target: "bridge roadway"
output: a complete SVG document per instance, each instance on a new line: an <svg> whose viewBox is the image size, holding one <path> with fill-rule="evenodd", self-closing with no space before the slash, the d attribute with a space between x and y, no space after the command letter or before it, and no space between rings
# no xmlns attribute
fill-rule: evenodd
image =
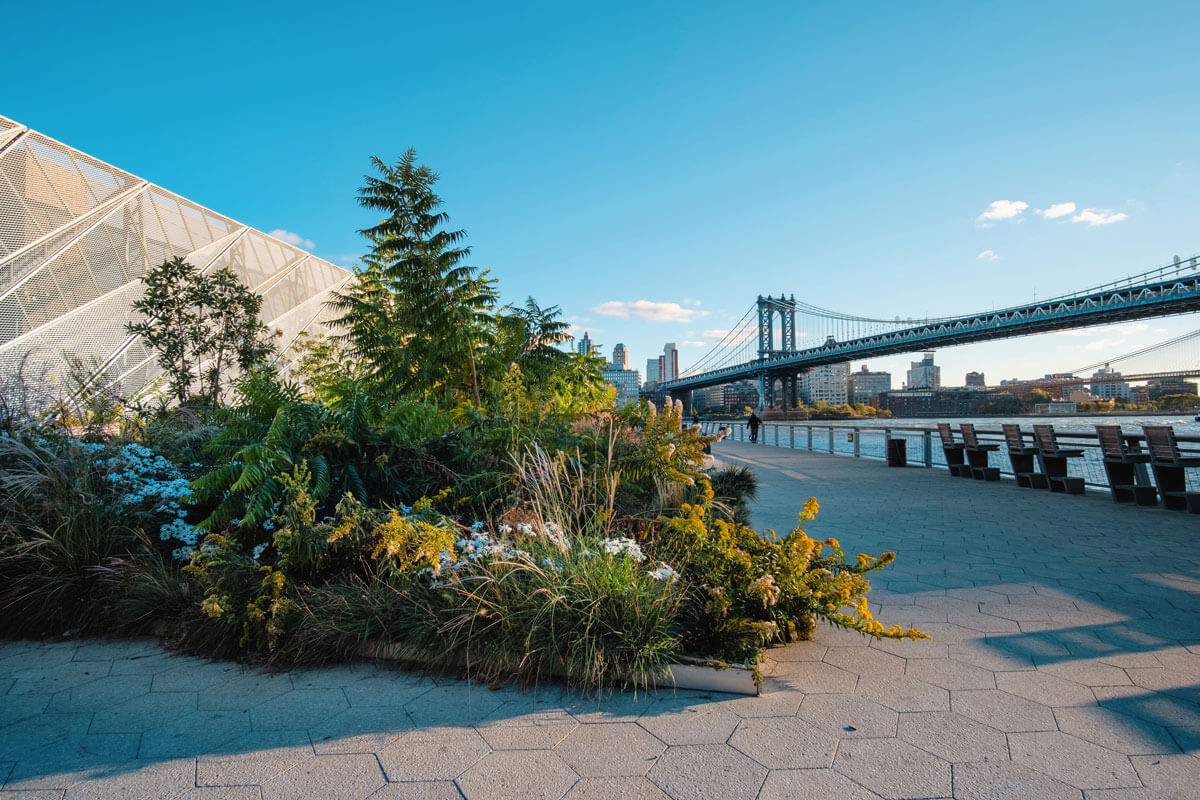
<svg viewBox="0 0 1200 800"><path fill-rule="evenodd" d="M841 342L830 340L818 347L787 353L776 353L766 358L663 382L660 387L679 399L690 390L752 378L771 378L795 375L808 368L829 364L922 350L1151 317L1165 316L1200 311L1200 272L1126 287L1094 291L1080 295L924 324L904 329Z"/></svg>
<svg viewBox="0 0 1200 800"><path fill-rule="evenodd" d="M934 636L932 641L883 643L821 625L812 640L771 650L763 695L749 698L697 691L620 693L596 699L546 681L530 691L421 674L366 662L316 669L265 670L173 654L151 639L0 642L0 798L122 797L255 800L424 798L598 800L613 798L780 800L787 798L988 798L1017 800L1194 798L1200 781L1200 545L1195 516L1115 504L1099 494L1067 496L950 478L943 472L725 441L713 446L719 459L752 467L761 482L752 521L786 532L808 495L822 503L809 534L840 539L849 554L895 550L898 561L872 577L872 608L886 624L914 625Z"/></svg>

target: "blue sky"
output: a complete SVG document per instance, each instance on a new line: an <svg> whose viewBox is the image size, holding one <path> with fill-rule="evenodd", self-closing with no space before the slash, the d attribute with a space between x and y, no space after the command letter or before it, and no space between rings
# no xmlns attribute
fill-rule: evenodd
<svg viewBox="0 0 1200 800"><path fill-rule="evenodd" d="M668 341L679 342L685 367L746 311L758 294L788 292L814 305L872 317L942 316L1010 305L1100 283L1200 251L1200 3L703 3L391 3L119 4L21 4L4 12L5 38L0 113L259 229L289 231L323 257L348 265L363 246L355 231L375 222L353 200L371 154L391 161L410 146L443 177L438 187L454 225L468 230L475 264L491 270L506 301L553 304L606 348L624 341L639 368ZM939 351L947 384L976 368L993 380L1072 368L1200 327L1191 316ZM870 362L900 376L912 355Z"/></svg>

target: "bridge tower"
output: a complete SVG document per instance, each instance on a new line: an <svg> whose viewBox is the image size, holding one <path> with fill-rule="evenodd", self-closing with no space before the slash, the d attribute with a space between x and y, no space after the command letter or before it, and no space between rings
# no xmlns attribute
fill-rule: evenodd
<svg viewBox="0 0 1200 800"><path fill-rule="evenodd" d="M796 304L794 295L776 297L759 295L757 299L758 321L758 354L760 361L766 361L778 355L790 355L796 353ZM770 376L764 368L758 375L760 402L763 407L775 407L775 382L778 378L782 383L784 408L796 408L798 380L795 374ZM780 341L777 349L775 345L774 324L776 314L779 318Z"/></svg>

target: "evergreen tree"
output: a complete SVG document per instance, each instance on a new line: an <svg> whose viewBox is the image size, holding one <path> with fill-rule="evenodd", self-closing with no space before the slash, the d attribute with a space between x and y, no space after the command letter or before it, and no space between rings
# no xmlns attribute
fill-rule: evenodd
<svg viewBox="0 0 1200 800"><path fill-rule="evenodd" d="M427 167L416 163L416 152L410 148L393 167L374 157L371 162L380 175L367 175L357 198L362 206L387 213L380 223L360 232L372 243L362 271L351 288L337 296L330 304L342 314L337 321L353 354L364 361L385 396L397 391L400 396L430 396L447 404L455 402L461 392L469 392L476 406L482 406L478 352L492 345L494 336L492 312L498 297L493 280L464 262L471 249L461 245L466 236L463 230L447 230L448 215L438 210L443 202L432 189L439 177Z"/></svg>

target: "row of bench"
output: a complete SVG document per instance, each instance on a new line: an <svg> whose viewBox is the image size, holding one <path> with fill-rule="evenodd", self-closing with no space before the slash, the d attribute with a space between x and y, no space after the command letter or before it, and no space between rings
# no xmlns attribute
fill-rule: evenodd
<svg viewBox="0 0 1200 800"><path fill-rule="evenodd" d="M1200 457L1181 454L1172 426L1161 425L1143 426L1148 450L1141 450L1124 435L1119 425L1097 425L1097 431L1114 502L1131 502L1141 505L1156 505L1160 495L1165 508L1200 513L1200 493L1187 492L1185 469L1200 466ZM1052 491L1076 494L1084 493L1084 478L1068 475L1068 459L1084 456L1084 450L1060 447L1051 425L1033 425L1033 446L1029 446L1018 424L1003 424L1005 443L1018 486L1029 488L1048 488ZM990 481L1000 480L1000 469L989 465L989 453L999 449L1001 445L979 442L973 423L960 424L961 441L956 441L949 423L938 423L938 428L947 464L952 475ZM1150 464L1158 486L1139 481L1138 465Z"/></svg>

